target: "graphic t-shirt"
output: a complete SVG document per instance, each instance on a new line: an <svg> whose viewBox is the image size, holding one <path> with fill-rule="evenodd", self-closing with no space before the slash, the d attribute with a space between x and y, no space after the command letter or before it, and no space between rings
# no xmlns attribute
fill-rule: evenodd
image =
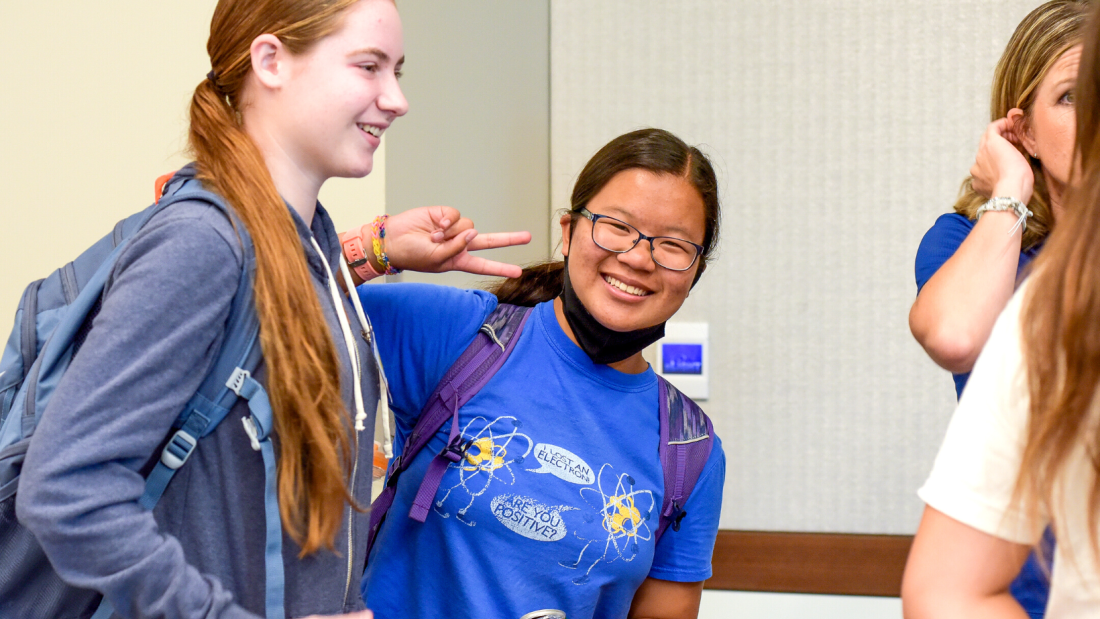
<svg viewBox="0 0 1100 619"><path fill-rule="evenodd" d="M508 361L477 395L460 410L459 423L463 438L472 444L464 459L448 467L424 524L407 517L431 458L447 444L450 423L440 429L400 479L396 496L369 560L362 586L367 603L379 619L412 616L520 617L537 609L559 609L571 619L626 617L635 591L647 577L691 583L709 578L724 479L724 455L718 440L685 509L687 514L679 531L666 530L658 545L654 541L664 490L658 451L659 435L657 377L651 370L632 376L595 363L562 332L550 302L535 307ZM489 293L415 284L363 285L358 290L374 326L391 389L398 432L395 444L402 444L439 380L471 341L497 302Z"/></svg>

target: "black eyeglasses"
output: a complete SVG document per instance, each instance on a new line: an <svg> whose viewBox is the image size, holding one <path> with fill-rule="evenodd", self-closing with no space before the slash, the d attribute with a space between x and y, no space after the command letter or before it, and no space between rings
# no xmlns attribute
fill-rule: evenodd
<svg viewBox="0 0 1100 619"><path fill-rule="evenodd" d="M675 271L685 271L691 268L704 249L701 245L679 238L666 236L651 237L642 233L632 225L613 217L591 213L586 207L576 211L592 222L592 240L600 248L615 253L624 253L632 250L640 240L649 240L651 248L651 256L654 262L664 268Z"/></svg>

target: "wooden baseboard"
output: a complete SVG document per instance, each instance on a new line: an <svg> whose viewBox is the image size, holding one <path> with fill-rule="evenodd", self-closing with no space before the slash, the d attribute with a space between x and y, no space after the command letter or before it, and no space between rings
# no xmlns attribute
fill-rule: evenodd
<svg viewBox="0 0 1100 619"><path fill-rule="evenodd" d="M896 597L900 595L901 579L913 536L810 533L784 533L719 530L713 561L713 576L705 584L706 589Z"/></svg>

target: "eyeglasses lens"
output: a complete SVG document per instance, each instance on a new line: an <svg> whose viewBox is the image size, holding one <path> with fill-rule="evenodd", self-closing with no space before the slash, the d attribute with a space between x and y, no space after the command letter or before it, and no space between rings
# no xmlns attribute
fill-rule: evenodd
<svg viewBox="0 0 1100 619"><path fill-rule="evenodd" d="M640 237L639 231L627 224L608 218L601 217L592 225L593 240L604 249L614 252L625 252L631 250ZM694 262L698 253L697 247L686 241L670 237L658 237L652 240L652 256L655 262L666 268L673 270L687 270Z"/></svg>

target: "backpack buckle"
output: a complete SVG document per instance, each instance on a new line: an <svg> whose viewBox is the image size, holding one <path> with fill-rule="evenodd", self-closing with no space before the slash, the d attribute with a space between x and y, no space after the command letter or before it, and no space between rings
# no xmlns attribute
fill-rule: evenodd
<svg viewBox="0 0 1100 619"><path fill-rule="evenodd" d="M251 446L254 451L261 451L260 433L259 429L254 419L250 416L248 417L242 417L242 424L247 435L249 437Z"/></svg>
<svg viewBox="0 0 1100 619"><path fill-rule="evenodd" d="M675 500L672 505L673 509L670 525L674 532L680 531L681 522L687 513Z"/></svg>
<svg viewBox="0 0 1100 619"><path fill-rule="evenodd" d="M462 440L462 436L455 436L449 443L440 453L442 457L453 463L457 463L466 457L466 453L472 442Z"/></svg>
<svg viewBox="0 0 1100 619"><path fill-rule="evenodd" d="M170 469L175 470L181 467L187 460L193 452L197 443L197 439L186 431L181 429L176 432L169 441L162 452L161 458L161 462Z"/></svg>

